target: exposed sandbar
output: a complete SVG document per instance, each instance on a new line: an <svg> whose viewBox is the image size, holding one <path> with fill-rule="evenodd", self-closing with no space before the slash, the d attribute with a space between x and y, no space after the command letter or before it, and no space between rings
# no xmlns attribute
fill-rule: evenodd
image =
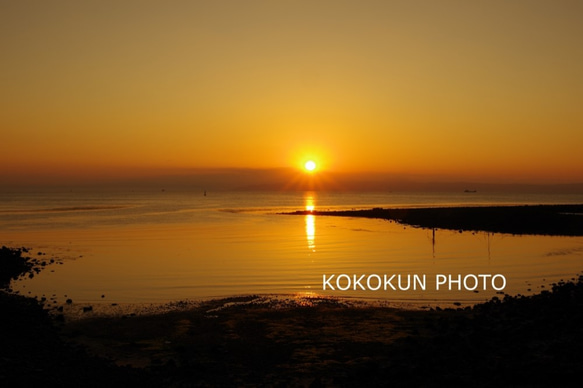
<svg viewBox="0 0 583 388"><path fill-rule="evenodd" d="M532 205L510 206L443 207L427 208L376 208L365 210L311 211L299 211L282 214L301 215L314 214L312 215L376 218L390 220L417 227L428 228L435 228L465 231L481 231L497 233L543 235L583 236L583 204L575 205Z"/></svg>

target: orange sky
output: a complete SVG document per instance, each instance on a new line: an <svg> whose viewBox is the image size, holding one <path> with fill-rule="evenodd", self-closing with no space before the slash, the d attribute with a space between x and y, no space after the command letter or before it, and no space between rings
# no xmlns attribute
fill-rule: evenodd
<svg viewBox="0 0 583 388"><path fill-rule="evenodd" d="M301 167L307 158L316 159L322 173L384 173L430 180L549 183L583 182L583 73L583 3L578 1L271 1L15 1L0 2L0 132L0 178L5 182L98 179L170 174L204 168L272 169Z"/></svg>

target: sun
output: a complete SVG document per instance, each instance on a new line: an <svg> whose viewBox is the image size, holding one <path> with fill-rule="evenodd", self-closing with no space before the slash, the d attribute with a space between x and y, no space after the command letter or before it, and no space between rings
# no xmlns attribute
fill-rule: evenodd
<svg viewBox="0 0 583 388"><path fill-rule="evenodd" d="M305 162L304 167L308 172L313 172L316 168L317 167L316 163L312 160L309 160Z"/></svg>

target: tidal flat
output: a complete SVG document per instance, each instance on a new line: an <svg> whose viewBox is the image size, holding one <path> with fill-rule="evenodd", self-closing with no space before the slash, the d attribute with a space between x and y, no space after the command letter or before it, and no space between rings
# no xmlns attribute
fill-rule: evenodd
<svg viewBox="0 0 583 388"><path fill-rule="evenodd" d="M462 231L477 231L523 235L574 236L583 236L583 205L578 204L563 205L475 206L404 208L379 208L355 210L334 210L330 211L306 210L284 213L291 215L309 215L375 218L393 221L417 227L433 229L437 228Z"/></svg>
<svg viewBox="0 0 583 388"><path fill-rule="evenodd" d="M376 305L327 297L287 297L271 298L253 295L206 301L190 306L177 301L173 310L143 315L93 316L90 310L83 319L68 319L59 315L51 315L38 300L0 292L0 307L3 313L0 330L0 382L7 386L126 386L131 383L146 387L249 386L343 387L358 386L439 386L443 385L500 386L568 386L579 379L578 372L583 365L583 331L580 324L583 318L583 276L555 284L548 290L532 296L504 296L472 307L423 311L403 310L380 304ZM1 263L9 255L27 258L10 249L3 249ZM32 272L37 264L21 267Z"/></svg>

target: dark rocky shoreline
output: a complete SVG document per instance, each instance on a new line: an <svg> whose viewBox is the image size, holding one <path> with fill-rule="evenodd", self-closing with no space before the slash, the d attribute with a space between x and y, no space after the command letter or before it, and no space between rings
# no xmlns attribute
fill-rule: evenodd
<svg viewBox="0 0 583 388"><path fill-rule="evenodd" d="M434 386L520 387L579 386L583 364L583 276L553 285L550 290L529 297L507 296L468 308L422 311L401 310L384 306L354 305L337 299L323 298L301 299L282 304L252 296L207 301L188 309L140 316L94 317L76 321L54 320L40 301L0 291L0 385L7 387L78 387L129 386L154 387L258 386L281 387ZM0 252L0 278L5 290L10 280L33 273L44 265L37 259L31 259L26 250L3 248Z"/></svg>
<svg viewBox="0 0 583 388"><path fill-rule="evenodd" d="M510 206L445 207L425 208L376 208L364 210L310 211L299 211L281 214L294 215L305 215L309 214L325 216L359 217L385 219L417 227L428 228L437 228L464 231L482 231L495 233L545 235L583 236L583 205L532 205Z"/></svg>
<svg viewBox="0 0 583 388"><path fill-rule="evenodd" d="M89 355L85 348L64 339L61 334L60 323L51 318L43 306L43 301L10 293L9 282L24 276L33 276L41 271L46 266L55 263L53 259L43 260L41 252L34 258L27 248L9 248L3 246L0 250L0 309L1 313L0 324L0 387L93 387L114 386L130 386L133 381L143 386L152 386L142 371L131 368L121 368L114 365L109 360Z"/></svg>
<svg viewBox="0 0 583 388"><path fill-rule="evenodd" d="M84 347L75 344L63 338L59 324L53 321L42 307L35 299L10 294L0 291L0 310L2 314L0 321L0 385L4 387L79 387L132 386L133 382L141 386L157 386L150 383L149 376L144 371L133 368L115 366L110 360L90 355Z"/></svg>

